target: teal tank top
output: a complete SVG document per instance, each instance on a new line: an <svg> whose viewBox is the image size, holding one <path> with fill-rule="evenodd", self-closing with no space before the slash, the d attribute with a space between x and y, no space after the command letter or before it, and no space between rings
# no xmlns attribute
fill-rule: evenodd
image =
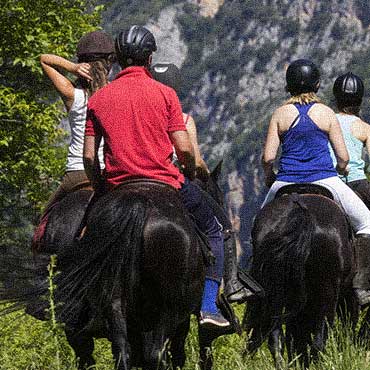
<svg viewBox="0 0 370 370"><path fill-rule="evenodd" d="M358 180L366 179L365 172L364 173L365 163L362 157L363 143L352 135L351 132L352 123L358 119L358 116L351 115L335 114L340 124L342 131L344 139L350 159L348 166L349 170L349 174L347 177L341 176L339 177L345 182L350 182ZM331 154L333 158L334 164L336 164L336 159L333 151L331 148Z"/></svg>

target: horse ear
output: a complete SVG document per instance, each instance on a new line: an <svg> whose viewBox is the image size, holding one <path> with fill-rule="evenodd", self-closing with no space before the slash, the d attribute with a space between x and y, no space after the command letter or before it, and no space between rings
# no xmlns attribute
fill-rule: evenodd
<svg viewBox="0 0 370 370"><path fill-rule="evenodd" d="M213 170L211 173L211 177L217 182L221 173L222 166L223 160L220 160L220 161L217 165Z"/></svg>

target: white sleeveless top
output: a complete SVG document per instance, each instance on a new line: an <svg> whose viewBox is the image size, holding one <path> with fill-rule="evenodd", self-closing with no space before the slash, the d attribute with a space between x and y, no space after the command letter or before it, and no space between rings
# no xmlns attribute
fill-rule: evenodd
<svg viewBox="0 0 370 370"><path fill-rule="evenodd" d="M66 171L71 171L84 170L83 159L83 154L84 138L86 118L87 108L87 97L83 89L75 88L74 91L74 101L68 115L71 132L71 139L68 151ZM101 169L104 169L103 150L103 142L102 142L99 149L99 158Z"/></svg>

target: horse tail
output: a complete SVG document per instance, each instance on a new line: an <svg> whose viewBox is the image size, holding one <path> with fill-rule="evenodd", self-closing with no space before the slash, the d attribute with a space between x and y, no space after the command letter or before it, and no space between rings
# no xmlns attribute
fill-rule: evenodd
<svg viewBox="0 0 370 370"><path fill-rule="evenodd" d="M0 299L1 303L5 304L0 311L0 315L18 311L26 308L31 308L31 312L25 311L37 317L43 316L46 306L49 293L48 265L51 265L51 260L49 255L40 255L36 258L32 256L29 249L21 246L9 245L1 245L0 262ZM45 304L40 303L44 300Z"/></svg>
<svg viewBox="0 0 370 370"><path fill-rule="evenodd" d="M269 307L269 314L273 317L280 320L283 319L284 310L286 315L295 315L299 312L306 302L305 267L307 259L310 254L314 227L313 219L302 197L293 194L289 196L288 204L284 203L284 212L278 212L279 216L272 220L273 227L269 231L258 243L254 249L253 275L261 284L266 292L266 300ZM263 222L268 222L265 218Z"/></svg>
<svg viewBox="0 0 370 370"><path fill-rule="evenodd" d="M127 300L127 307L134 307L140 279L140 263L143 250L143 235L149 201L135 192L135 197L118 189L100 199L93 207L87 221L87 230L84 237L73 245L75 250L73 254L69 250L60 260L62 273L57 283L58 300L63 302L60 319L67 323L71 320L75 320L83 304L87 298L95 295L97 299L93 303L98 312L102 312L107 302L111 302L114 296L125 296ZM69 265L73 257L73 266ZM92 290L96 294L91 294Z"/></svg>

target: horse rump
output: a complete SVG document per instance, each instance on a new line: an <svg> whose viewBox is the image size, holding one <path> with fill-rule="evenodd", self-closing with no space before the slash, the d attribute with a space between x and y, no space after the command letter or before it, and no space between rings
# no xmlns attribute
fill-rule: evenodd
<svg viewBox="0 0 370 370"><path fill-rule="evenodd" d="M57 291L58 301L63 302L58 318L69 326L81 329L81 315L88 311L90 316L89 321L104 318L107 322L107 335L112 341L112 348L116 348L115 358L121 357L125 363L148 364L158 360L166 339L173 342L173 347L181 351L176 336L179 327L186 325L191 313L200 305L204 276L204 267L201 249L193 226L176 191L164 184L148 182L136 182L125 184L100 198L92 207L87 218L87 226L83 237L73 245L73 251L58 255L58 265L62 272L57 278ZM175 354L174 358L184 358Z"/></svg>
<svg viewBox="0 0 370 370"><path fill-rule="evenodd" d="M276 363L281 360L282 344L286 341L290 359L295 353L303 354L302 361L307 365L309 361L307 346L312 345L312 354L323 349L327 334L327 328L333 321L340 293L349 282L348 275L352 272L353 256L350 237L350 229L345 216L336 203L320 195L302 195L293 194L283 196L266 205L257 215L252 232L254 258L252 268L252 276L265 288L266 298L251 303L247 308L244 320L244 324L251 337L248 344L248 351L255 351L268 336L269 344ZM286 338L282 334L282 323L286 323Z"/></svg>

